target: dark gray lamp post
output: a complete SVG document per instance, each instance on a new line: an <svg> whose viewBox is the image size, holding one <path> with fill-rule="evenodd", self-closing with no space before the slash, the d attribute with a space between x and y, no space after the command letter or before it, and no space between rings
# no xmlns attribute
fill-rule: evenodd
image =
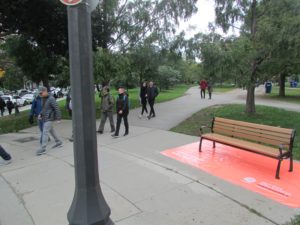
<svg viewBox="0 0 300 225"><path fill-rule="evenodd" d="M68 220L70 225L114 225L110 218L110 209L105 200L102 193L99 180L96 129L96 121L94 95L94 88L92 62L91 12L91 0L78 0L79 4L72 6L68 6L69 51L70 57L71 90L72 94L73 121L74 143L75 188L75 192L72 204L68 213ZM75 0L60 0L64 3L70 5Z"/></svg>

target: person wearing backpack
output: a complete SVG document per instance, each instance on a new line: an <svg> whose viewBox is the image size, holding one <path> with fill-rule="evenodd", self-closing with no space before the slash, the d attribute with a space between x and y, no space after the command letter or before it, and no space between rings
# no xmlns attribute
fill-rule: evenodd
<svg viewBox="0 0 300 225"><path fill-rule="evenodd" d="M128 135L129 133L129 126L128 121L129 107L130 103L129 101L128 94L126 94L125 89L122 87L121 86L118 90L119 95L116 101L116 105L117 121L116 130L112 137L116 138L119 137L119 132L122 119L124 120L125 130L124 136Z"/></svg>
<svg viewBox="0 0 300 225"><path fill-rule="evenodd" d="M105 123L107 119L108 117L109 119L111 128L111 132L115 132L115 129L113 117L113 108L115 103L114 98L110 93L110 89L108 87L104 87L102 90L101 95L101 103L100 107L101 111L101 121L97 132L100 134L103 134Z"/></svg>

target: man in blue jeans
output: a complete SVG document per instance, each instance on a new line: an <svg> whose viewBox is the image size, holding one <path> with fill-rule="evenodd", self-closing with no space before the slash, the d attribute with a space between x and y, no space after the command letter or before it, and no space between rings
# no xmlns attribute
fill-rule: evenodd
<svg viewBox="0 0 300 225"><path fill-rule="evenodd" d="M4 160L0 161L0 166L5 165L6 165L10 164L12 160L11 161L11 156L7 153L1 145L0 146L0 157Z"/></svg>
<svg viewBox="0 0 300 225"><path fill-rule="evenodd" d="M56 148L64 146L63 145L62 141L58 138L55 131L53 127L53 122L56 121L60 121L61 117L61 113L57 103L54 97L50 95L49 95L48 91L46 87L42 87L40 91L41 91L42 101L42 110L38 117L38 120L42 120L43 124L42 141L41 148L37 151L36 155L42 155L46 153L46 149L48 144L49 133L54 139L55 141L55 145L51 148Z"/></svg>

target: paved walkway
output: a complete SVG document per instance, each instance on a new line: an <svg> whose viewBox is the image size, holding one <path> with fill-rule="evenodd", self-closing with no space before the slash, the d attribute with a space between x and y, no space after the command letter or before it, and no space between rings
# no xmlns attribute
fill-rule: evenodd
<svg viewBox="0 0 300 225"><path fill-rule="evenodd" d="M292 209L267 199L262 196L226 182L199 170L163 156L159 153L166 149L197 141L197 137L189 136L166 131L199 110L210 105L239 102L244 92L237 90L224 94L215 94L212 100L201 100L198 89L192 87L185 96L169 102L156 105L157 117L149 121L145 118L138 119L139 109L130 111L130 136L113 140L108 132L98 137L98 146L101 184L104 195L112 210L112 218L117 225L213 225L257 225L282 224L288 221L295 215L300 213L300 209ZM63 225L68 224L66 215L71 203L74 191L74 173L72 143L66 141L71 133L71 121L64 121L56 125L56 129L63 138L65 144L62 149L49 150L46 155L39 157L34 156L38 145L38 129L34 127L18 133L12 133L0 136L0 143L11 152L14 159L13 164L0 168L0 225Z"/></svg>

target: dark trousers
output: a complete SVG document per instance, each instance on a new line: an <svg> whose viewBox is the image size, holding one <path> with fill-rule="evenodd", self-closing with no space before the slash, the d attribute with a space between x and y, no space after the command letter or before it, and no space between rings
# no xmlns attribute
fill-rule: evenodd
<svg viewBox="0 0 300 225"><path fill-rule="evenodd" d="M209 97L210 100L212 96L212 92L210 91L208 91Z"/></svg>
<svg viewBox="0 0 300 225"><path fill-rule="evenodd" d="M128 113L123 114L125 113L121 114L117 114L117 122L115 135L118 136L119 134L120 127L122 119L123 117L125 128L125 132L127 135L129 131L128 118Z"/></svg>
<svg viewBox="0 0 300 225"><path fill-rule="evenodd" d="M1 116L5 116L4 115L5 108L0 108Z"/></svg>
<svg viewBox="0 0 300 225"><path fill-rule="evenodd" d="M146 98L144 101L144 99L141 101L142 105L142 110L141 115L145 114L144 113L144 112L148 113L147 104Z"/></svg>
<svg viewBox="0 0 300 225"><path fill-rule="evenodd" d="M11 158L11 157L4 149L0 144L0 156L5 160L10 160Z"/></svg>
<svg viewBox="0 0 300 225"><path fill-rule="evenodd" d="M99 126L98 131L103 132L106 120L107 120L108 117L109 119L112 133L115 129L113 117L113 112L111 111L102 111L101 120L101 122Z"/></svg>
<svg viewBox="0 0 300 225"><path fill-rule="evenodd" d="M150 110L150 112L149 116L152 117L150 116L155 116L154 103L155 105L155 99L151 100L149 100Z"/></svg>
<svg viewBox="0 0 300 225"><path fill-rule="evenodd" d="M205 89L201 89L200 95L201 93L201 98L205 98Z"/></svg>
<svg viewBox="0 0 300 225"><path fill-rule="evenodd" d="M12 111L13 108L8 108L9 115L11 115Z"/></svg>

